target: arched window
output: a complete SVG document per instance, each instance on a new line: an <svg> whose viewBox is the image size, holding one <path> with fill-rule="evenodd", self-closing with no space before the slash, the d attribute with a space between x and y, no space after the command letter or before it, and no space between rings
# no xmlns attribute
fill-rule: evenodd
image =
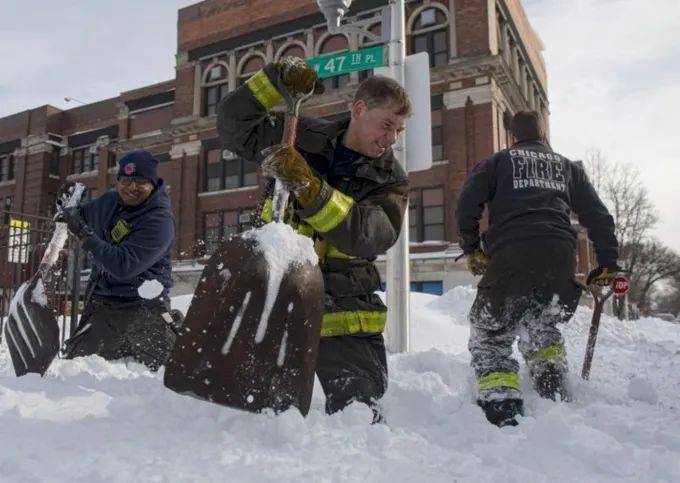
<svg viewBox="0 0 680 483"><path fill-rule="evenodd" d="M343 35L332 35L323 40L319 50L319 55L326 55L340 52L348 51L348 43L347 38ZM343 87L349 83L350 78L349 74L342 74L340 75L326 78L322 80L325 87L326 91Z"/></svg>
<svg viewBox="0 0 680 483"><path fill-rule="evenodd" d="M209 116L215 114L217 105L221 99L225 97L228 92L228 69L224 64L216 63L207 67L203 76L203 116Z"/></svg>
<svg viewBox="0 0 680 483"><path fill-rule="evenodd" d="M239 86L243 84L253 75L259 70L265 66L265 59L258 54L254 54L246 58L242 59L241 66L239 70L238 81Z"/></svg>
<svg viewBox="0 0 680 483"><path fill-rule="evenodd" d="M448 25L448 16L444 7L429 6L419 12L416 12L410 20L411 48L411 53L428 52L431 67L436 67L447 65L449 56Z"/></svg>

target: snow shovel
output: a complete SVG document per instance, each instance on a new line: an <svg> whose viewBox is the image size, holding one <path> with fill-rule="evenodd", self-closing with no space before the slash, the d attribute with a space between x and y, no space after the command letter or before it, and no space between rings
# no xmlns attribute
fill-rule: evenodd
<svg viewBox="0 0 680 483"><path fill-rule="evenodd" d="M270 409L277 413L294 406L305 416L310 407L324 305L324 284L311 239L297 234L287 225L281 223L288 195L277 180L273 202L274 222L232 237L221 245L205 267L165 370L164 384L174 391L235 408L253 412ZM282 144L294 145L299 105L311 93L288 104ZM296 251L292 239L305 246L307 250ZM313 258L304 258L311 251Z"/></svg>
<svg viewBox="0 0 680 483"><path fill-rule="evenodd" d="M628 291L628 279L623 275L617 275L612 286L608 288L604 294L603 294L598 286L583 287L590 292L595 301L591 323L581 375L582 379L588 380L589 376L601 318L605 302L614 294L619 297Z"/></svg>
<svg viewBox="0 0 680 483"><path fill-rule="evenodd" d="M57 320L52 309L49 305L45 289L45 281L49 280L53 268L68 236L68 232L66 223L57 222L54 233L47 247L37 271L29 280L21 285L11 300L9 315L4 327L5 340L8 347L16 376L20 377L28 373L37 373L43 375L59 351L59 329ZM84 185L76 183L65 207L77 206L84 191Z"/></svg>

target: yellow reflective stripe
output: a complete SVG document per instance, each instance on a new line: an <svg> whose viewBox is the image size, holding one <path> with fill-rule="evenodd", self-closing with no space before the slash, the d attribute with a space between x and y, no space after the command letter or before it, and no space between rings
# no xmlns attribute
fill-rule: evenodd
<svg viewBox="0 0 680 483"><path fill-rule="evenodd" d="M479 390L483 391L503 387L520 390L519 374L512 372L494 372L482 377L478 378Z"/></svg>
<svg viewBox="0 0 680 483"><path fill-rule="evenodd" d="M552 345L544 348L532 354L528 359L531 361L545 361L562 360L566 358L566 352L563 346L557 345Z"/></svg>
<svg viewBox="0 0 680 483"><path fill-rule="evenodd" d="M354 201L351 197L344 194L337 190L333 190L331 198L321 210L314 215L304 220L321 233L328 232L340 224L344 219L352 208Z"/></svg>
<svg viewBox="0 0 680 483"><path fill-rule="evenodd" d="M248 79L246 83L254 96L265 109L269 110L279 103L282 98L282 96L264 72L265 71L261 70Z"/></svg>
<svg viewBox="0 0 680 483"><path fill-rule="evenodd" d="M346 254L337 249L334 245L329 245L325 255L329 258L350 259L356 258L356 257Z"/></svg>
<svg viewBox="0 0 680 483"><path fill-rule="evenodd" d="M271 198L267 198L263 203L261 212L259 217L266 223L270 223L273 219L273 202ZM291 226L300 234L311 238L314 233L314 228L303 222L296 225L291 223Z"/></svg>
<svg viewBox="0 0 680 483"><path fill-rule="evenodd" d="M352 311L350 312L344 312L328 313L323 316L322 325L321 336L326 337L353 334L361 332L366 333L379 333L383 331L386 323L386 312L368 311Z"/></svg>
<svg viewBox="0 0 680 483"><path fill-rule="evenodd" d="M314 234L314 228L307 224L308 223L300 222L296 228L296 231L300 234L307 237L311 238Z"/></svg>
<svg viewBox="0 0 680 483"><path fill-rule="evenodd" d="M267 223L271 222L273 219L273 204L272 199L268 198L264 201L260 217L263 221Z"/></svg>

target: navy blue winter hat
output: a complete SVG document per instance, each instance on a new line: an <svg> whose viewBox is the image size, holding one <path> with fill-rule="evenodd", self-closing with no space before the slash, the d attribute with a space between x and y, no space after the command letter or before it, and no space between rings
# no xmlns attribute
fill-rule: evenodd
<svg viewBox="0 0 680 483"><path fill-rule="evenodd" d="M157 167L159 162L149 151L133 151L122 157L119 161L119 167L117 175L118 179L125 176L146 178L152 182L157 187L158 181Z"/></svg>

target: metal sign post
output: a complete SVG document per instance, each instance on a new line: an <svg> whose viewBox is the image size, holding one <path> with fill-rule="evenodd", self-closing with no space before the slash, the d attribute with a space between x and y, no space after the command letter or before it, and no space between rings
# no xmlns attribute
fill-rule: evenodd
<svg viewBox="0 0 680 483"><path fill-rule="evenodd" d="M398 241L387 253L387 304L388 308L387 321L387 347L392 352L405 352L409 350L409 333L410 305L409 301L410 285L408 214L408 208L404 216ZM389 0L389 5L383 11L382 38L388 39L388 75L399 82L402 86L406 86L405 65L405 15L404 0ZM341 20L350 7L353 0L317 0L320 9L326 18L329 32L338 33L345 31L357 31L360 26L366 27L363 21L341 24ZM406 147L406 136L402 135L392 149L405 170L409 170ZM366 28L362 34L372 36ZM429 84L427 92L429 107Z"/></svg>

